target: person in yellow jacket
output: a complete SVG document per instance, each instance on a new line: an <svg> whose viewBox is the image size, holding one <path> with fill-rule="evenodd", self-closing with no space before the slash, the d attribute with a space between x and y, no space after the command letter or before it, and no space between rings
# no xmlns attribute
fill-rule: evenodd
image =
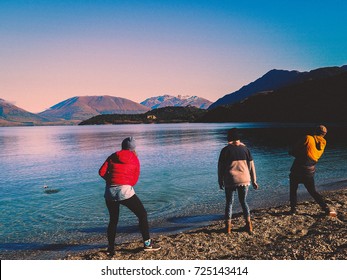
<svg viewBox="0 0 347 280"><path fill-rule="evenodd" d="M326 214L333 217L336 217L336 211L328 206L323 197L317 191L315 186L314 175L316 170L315 165L323 154L326 146L326 141L324 138L327 132L327 128L323 125L319 125L316 129L313 135L306 135L305 138L300 140L288 153L296 158L295 159L290 170L290 197L291 213L296 215L297 195L297 191L299 183L303 184L309 193L315 200Z"/></svg>

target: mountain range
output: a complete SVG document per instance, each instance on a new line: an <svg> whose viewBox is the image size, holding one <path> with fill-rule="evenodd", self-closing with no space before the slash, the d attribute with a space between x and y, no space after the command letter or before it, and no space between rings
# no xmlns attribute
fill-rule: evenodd
<svg viewBox="0 0 347 280"><path fill-rule="evenodd" d="M77 96L63 101L38 114L34 114L18 107L0 98L0 126L35 125L67 125L76 124L82 121L97 115L110 114L141 114L151 110L151 108L124 98L102 95L104 96ZM190 106L207 108L212 102L196 96L184 96L172 97L165 95L163 96L150 98L144 101L149 104L151 99L153 104L157 100L162 100L161 104L154 107L179 106Z"/></svg>
<svg viewBox="0 0 347 280"><path fill-rule="evenodd" d="M347 81L347 65L340 67L325 67L306 72L279 70L272 70L253 82L230 94L226 95L210 105L208 109L199 115L198 121L205 122L280 121L293 121L298 122L309 121L328 120L332 122L347 121L346 107ZM32 114L0 98L0 126L29 125L75 124L101 114L143 114L153 108L159 108L167 106L171 106L176 119L175 111L176 106L193 106L199 108L204 108L208 106L208 100L194 96L175 96L166 95L149 98L139 104L128 99L104 95L102 96L78 96L65 100L38 114Z"/></svg>
<svg viewBox="0 0 347 280"><path fill-rule="evenodd" d="M4 126L27 125L35 125L39 124L43 122L49 122L49 120L36 114L31 113L12 104L2 99L0 99L0 126Z"/></svg>
<svg viewBox="0 0 347 280"><path fill-rule="evenodd" d="M138 114L146 112L150 109L137 103L127 99L118 97L104 95L102 96L77 96L63 101L40 113L39 114L40 116L52 119L77 120L81 121L92 117L96 115L105 114Z"/></svg>
<svg viewBox="0 0 347 280"><path fill-rule="evenodd" d="M297 122L321 122L346 123L347 119L347 95L347 66L340 67L331 67L321 68L307 72L290 71L280 70L272 70L249 85L244 87L237 92L237 101L214 107L211 105L209 109L201 112L193 118L195 122ZM110 123L128 123L133 121L140 122L139 118L135 116L122 116L110 115L106 121L101 115L97 122L87 120L87 124ZM180 119L175 111L175 107L168 107L171 111L165 111L165 117L158 118L168 122L174 114L176 121L184 121L184 119ZM151 111L152 116L155 120L158 119L157 113ZM146 123L153 120L148 120L143 118L142 122Z"/></svg>
<svg viewBox="0 0 347 280"><path fill-rule="evenodd" d="M208 109L212 109L222 105L230 105L241 101L257 93L273 91L287 86L301 83L306 81L313 80L335 76L336 75L347 71L347 65L340 67L331 67L319 68L308 72L304 72L283 70L278 70L274 69L268 72L263 76L247 85L232 93L228 94L214 102Z"/></svg>
<svg viewBox="0 0 347 280"><path fill-rule="evenodd" d="M211 109L201 118L197 121L204 122L322 122L347 123L347 69L345 65L344 67L338 68L334 67L315 70L306 75L307 79L273 90L266 91L255 94L239 102L221 106Z"/></svg>
<svg viewBox="0 0 347 280"><path fill-rule="evenodd" d="M141 104L152 109L167 107L172 106L186 107L187 106L193 106L197 108L203 109L207 109L212 103L212 102L206 99L196 96L190 96L188 95L184 96L180 95L176 96L167 95L163 95L161 96L151 97L140 103Z"/></svg>

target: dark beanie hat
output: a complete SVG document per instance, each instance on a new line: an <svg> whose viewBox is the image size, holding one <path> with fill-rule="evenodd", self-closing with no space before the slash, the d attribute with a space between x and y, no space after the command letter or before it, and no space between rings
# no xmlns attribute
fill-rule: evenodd
<svg viewBox="0 0 347 280"><path fill-rule="evenodd" d="M227 138L229 142L232 141L240 140L240 137L237 129L235 128L231 129L228 131L228 135Z"/></svg>
<svg viewBox="0 0 347 280"><path fill-rule="evenodd" d="M316 131L315 131L317 135L325 135L327 132L327 128L323 125L319 125L316 129Z"/></svg>
<svg viewBox="0 0 347 280"><path fill-rule="evenodd" d="M125 150L130 150L134 151L136 147L135 139L132 137L129 137L125 138L122 142L122 149Z"/></svg>

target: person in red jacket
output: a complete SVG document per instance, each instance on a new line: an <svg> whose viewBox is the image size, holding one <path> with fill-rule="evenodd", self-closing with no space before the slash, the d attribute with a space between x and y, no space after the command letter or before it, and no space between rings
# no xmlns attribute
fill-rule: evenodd
<svg viewBox="0 0 347 280"><path fill-rule="evenodd" d="M133 186L137 183L140 172L140 164L135 150L136 146L134 137L128 137L122 141L122 150L115 152L108 157L99 170L99 174L106 182L105 194L104 195L110 218L107 231L108 241L108 247L107 251L110 256L114 255L114 249L116 233L119 216L119 209L120 203L128 208L138 217L140 230L143 238L145 251L155 251L160 249L160 246L154 243L150 237L147 217L147 213L141 201L135 193Z"/></svg>

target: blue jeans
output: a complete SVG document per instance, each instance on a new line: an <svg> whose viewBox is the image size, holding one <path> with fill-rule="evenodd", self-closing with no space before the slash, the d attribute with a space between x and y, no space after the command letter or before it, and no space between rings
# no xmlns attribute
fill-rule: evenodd
<svg viewBox="0 0 347 280"><path fill-rule="evenodd" d="M231 219L232 215L232 208L234 200L234 196L236 191L238 192L238 196L243 212L244 218L247 220L250 216L250 212L249 207L246 201L246 199L248 191L248 187L247 187L241 186L243 187L225 187L226 202L225 213L225 219Z"/></svg>

